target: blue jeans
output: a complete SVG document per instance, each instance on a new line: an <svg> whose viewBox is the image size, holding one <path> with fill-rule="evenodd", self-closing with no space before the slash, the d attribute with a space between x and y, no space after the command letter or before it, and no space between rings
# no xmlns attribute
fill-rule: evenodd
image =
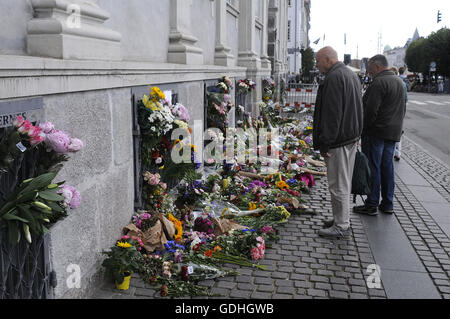
<svg viewBox="0 0 450 319"><path fill-rule="evenodd" d="M371 136L363 135L362 138L362 151L367 157L369 161L369 165L371 170L372 188L371 194L367 198L365 202L366 207L377 207L380 202L380 190L381 192L381 208L384 210L392 210L395 185L395 180L393 159L395 147L395 142L386 140Z"/></svg>

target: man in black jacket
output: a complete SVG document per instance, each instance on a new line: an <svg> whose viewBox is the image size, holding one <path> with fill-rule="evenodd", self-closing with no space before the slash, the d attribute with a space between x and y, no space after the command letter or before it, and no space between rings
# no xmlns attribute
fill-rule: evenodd
<svg viewBox="0 0 450 319"><path fill-rule="evenodd" d="M350 233L350 197L352 177L358 142L361 136L363 125L362 94L362 89L359 77L338 60L337 52L332 47L325 47L316 54L316 62L320 72L326 75L324 82L320 85L316 101L313 126L313 141L315 150L319 150L327 165L327 176L331 198L333 215L334 219L325 223L325 229L319 230L319 235L324 237L333 238L347 237Z"/></svg>
<svg viewBox="0 0 450 319"><path fill-rule="evenodd" d="M377 208L382 212L391 214L394 213L393 206L393 200L395 185L393 158L396 142L400 141L402 133L404 119L406 111L406 94L402 80L396 76L394 72L388 69L388 62L385 56L381 55L376 55L369 60L368 65L369 74L373 77L373 81L367 90L363 98L364 108L364 129L362 139L362 150L368 158L372 177L372 191L366 200L365 205L354 207L355 212L374 216L378 214ZM380 189L382 199L380 204Z"/></svg>

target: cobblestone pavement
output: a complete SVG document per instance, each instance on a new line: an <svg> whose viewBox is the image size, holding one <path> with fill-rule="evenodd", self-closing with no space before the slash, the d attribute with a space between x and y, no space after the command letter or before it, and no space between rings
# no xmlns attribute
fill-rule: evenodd
<svg viewBox="0 0 450 319"><path fill-rule="evenodd" d="M383 282L380 288L368 288L367 284L369 275L368 266L376 263L361 215L351 214L352 234L347 240L329 240L318 237L317 232L322 226L325 219L332 217L330 198L325 177L316 181L316 185L309 194L302 195L311 209L310 214L293 214L288 223L277 227L280 240L267 249L265 258L259 263L267 267L266 271L232 265L241 275L204 281L200 283L210 288L210 292L222 295L222 297L208 297L214 299L218 298L235 299L328 299L332 298L347 299L384 299L388 297ZM395 217L438 291L441 298L450 298L450 241L449 237L402 180L398 177L395 195ZM416 171L440 194L450 203L450 169L432 157L411 141L405 137L402 165L408 165ZM91 298L147 298L156 299L161 298L155 288L145 283L135 275L128 291L119 293L109 281L97 290Z"/></svg>
<svg viewBox="0 0 450 319"><path fill-rule="evenodd" d="M404 231L420 259L430 275L434 283L443 298L450 299L450 240L448 236L423 205L412 193L408 188L401 180L397 179L396 184L396 202L403 208L396 211L396 216ZM404 138L402 160L404 160L426 180L446 201L450 203L450 170L445 164L426 153L416 144L407 138ZM443 213L450 215L450 209Z"/></svg>

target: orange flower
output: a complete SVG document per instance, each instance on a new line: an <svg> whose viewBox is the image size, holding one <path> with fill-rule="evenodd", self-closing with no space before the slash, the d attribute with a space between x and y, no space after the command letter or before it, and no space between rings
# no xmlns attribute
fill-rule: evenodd
<svg viewBox="0 0 450 319"><path fill-rule="evenodd" d="M215 246L217 247L214 247L214 252L220 251L223 249L219 246Z"/></svg>
<svg viewBox="0 0 450 319"><path fill-rule="evenodd" d="M174 236L175 241L180 242L182 238L183 230L182 222L177 219L176 219L170 212L168 216L170 221L174 224L176 231L175 235Z"/></svg>
<svg viewBox="0 0 450 319"><path fill-rule="evenodd" d="M207 250L209 251L206 251L204 255L207 257L210 257L208 258L212 257L213 251L211 250Z"/></svg>
<svg viewBox="0 0 450 319"><path fill-rule="evenodd" d="M276 183L277 188L279 188L281 190L290 189L289 185L284 181L280 181Z"/></svg>

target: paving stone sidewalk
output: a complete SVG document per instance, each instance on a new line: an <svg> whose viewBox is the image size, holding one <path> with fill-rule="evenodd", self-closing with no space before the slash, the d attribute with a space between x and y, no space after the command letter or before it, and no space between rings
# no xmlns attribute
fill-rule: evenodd
<svg viewBox="0 0 450 319"><path fill-rule="evenodd" d="M435 158L425 151L418 145L406 137L403 138L403 149L402 159L427 181L432 188L446 200L440 200L448 203L431 203L431 198L430 201L419 200L410 190L411 186L407 186L402 182L401 177L396 179L396 201L401 209L397 209L396 213L396 217L424 266L430 275L442 298L450 299L450 239L448 233L444 231L444 225L443 221L448 222L450 217L450 168L444 163ZM436 216L431 214L431 209L434 205L438 205L443 208L442 215L446 215L446 219L437 219Z"/></svg>
<svg viewBox="0 0 450 319"><path fill-rule="evenodd" d="M347 240L336 240L332 241L321 238L317 235L317 230L321 229L325 218L332 218L330 199L325 178L316 181L317 185L312 189L311 194L305 194L303 198L308 202L314 214L292 215L289 222L276 228L281 239L266 250L265 258L259 263L266 266L266 271L232 265L228 266L237 270L242 275L234 277L228 277L204 281L200 283L210 288L211 293L223 295L209 298L294 299L347 298L357 299L378 298L386 298L386 294L383 288L377 289L367 289L366 278L371 274L367 272L367 266L375 263L362 225L358 215L352 215L352 236ZM130 290L124 293L118 292L111 283L105 282L103 287L96 291L92 298L161 298L158 291L135 276L132 281Z"/></svg>
<svg viewBox="0 0 450 319"><path fill-rule="evenodd" d="M280 240L267 249L265 258L259 263L267 267L266 271L249 268L244 268L234 265L229 266L240 272L240 276L215 279L201 282L204 286L210 287L210 292L222 295L222 297L197 297L193 299L211 298L238 299L384 299L388 297L383 281L380 288L368 288L367 282L372 272L367 267L376 263L372 249L374 243L369 242L366 229L361 216L351 213L352 234L348 240L331 240L320 238L317 234L325 219L332 216L330 199L326 177L316 181L316 186L312 188L311 193L302 195L311 209L310 214L293 214L287 223L276 227ZM397 185L395 195L395 217L409 242L428 273L441 298L450 298L450 239L416 197L411 192L406 184L397 176ZM406 138L404 144L403 165L409 165L429 182L444 198L450 199L449 193L450 169L429 155ZM127 292L118 292L111 283L105 281L103 285L97 289L91 298L144 298L157 299L162 298L157 290L134 275L130 288Z"/></svg>

